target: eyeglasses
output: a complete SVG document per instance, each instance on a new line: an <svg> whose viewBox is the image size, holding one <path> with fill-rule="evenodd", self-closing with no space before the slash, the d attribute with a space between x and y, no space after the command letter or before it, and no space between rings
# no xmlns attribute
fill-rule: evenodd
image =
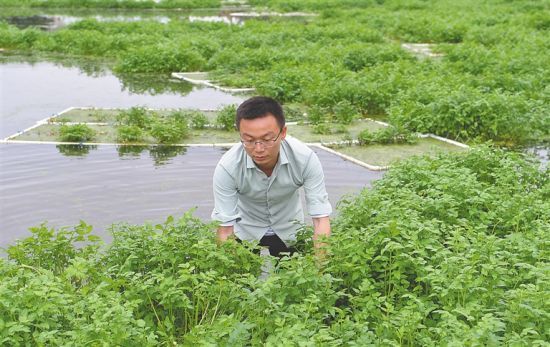
<svg viewBox="0 0 550 347"><path fill-rule="evenodd" d="M241 142L245 148L254 148L258 143L261 147L268 148L273 147L278 139L281 133L282 133L282 128L275 139L255 141L256 140L246 141L241 139Z"/></svg>

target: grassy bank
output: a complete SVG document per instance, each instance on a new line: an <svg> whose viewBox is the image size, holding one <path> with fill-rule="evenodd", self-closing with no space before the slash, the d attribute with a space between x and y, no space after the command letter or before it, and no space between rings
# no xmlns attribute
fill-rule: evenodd
<svg viewBox="0 0 550 347"><path fill-rule="evenodd" d="M255 87L258 93L272 96L285 103L298 103L327 118L353 119L367 115L384 117L394 124L414 131L436 134L461 141L493 141L510 144L545 141L550 137L550 104L546 87L550 81L547 41L550 11L546 2L509 2L493 1L482 3L475 1L404 2L395 0L379 2L345 1L329 11L321 8L318 1L253 1L255 5L284 10L318 11L319 16L293 20L279 18L246 21L243 26L175 20L165 24L152 21L103 23L93 19L87 19L55 32L47 33L31 29L22 30L0 23L0 47L30 52L56 52L65 54L103 57L116 60L116 71L128 73L149 72L166 74L175 71L209 71L211 76L225 85ZM424 42L433 44L432 50L442 55L434 58L411 53L400 45L406 42Z"/></svg>
<svg viewBox="0 0 550 347"><path fill-rule="evenodd" d="M33 236L8 248L9 260L0 259L0 341L5 345L242 345L294 346L389 345L429 346L452 345L497 345L542 346L550 339L548 245L550 227L549 176L517 155L487 148L479 148L466 153L406 162L391 170L373 188L342 202L339 217L334 221L329 256L322 268L318 268L311 254L310 230L305 229L300 239L301 255L281 261L267 280L258 279L262 260L240 244L229 242L220 247L214 241L213 227L187 215L177 220L171 217L164 224L132 226L123 224L113 226L113 243L101 248L91 233L91 227L83 223L72 229L54 231L43 225L33 229Z"/></svg>

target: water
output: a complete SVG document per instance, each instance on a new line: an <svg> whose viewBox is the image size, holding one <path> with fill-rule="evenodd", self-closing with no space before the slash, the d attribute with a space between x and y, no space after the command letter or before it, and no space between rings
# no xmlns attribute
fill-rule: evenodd
<svg viewBox="0 0 550 347"><path fill-rule="evenodd" d="M0 144L0 247L5 247L16 240L30 235L28 228L46 221L53 227L76 225L81 219L94 226L95 233L109 240L108 228L112 223L125 222L136 224L163 222L169 215L179 216L191 208L196 207L195 216L208 220L213 206L211 177L216 163L224 152L218 148L206 148L156 147L146 148L103 146L77 148L42 144ZM140 105L156 108L218 108L226 104L243 102L244 96L231 95L209 88L204 88L177 81L170 81L167 77L137 76L116 76L101 64L66 61L59 62L37 61L12 61L19 58L2 57L0 61L0 102L0 137L6 137L70 106L125 107ZM321 150L315 149L324 165L327 188L333 206L344 194L355 193L384 174L372 172Z"/></svg>
<svg viewBox="0 0 550 347"><path fill-rule="evenodd" d="M104 11L101 15L95 14L76 13L74 14L55 14L39 13L22 15L2 16L0 20L4 20L8 23L16 26L21 29L32 27L47 31L54 31L85 19L92 19L102 22L135 22L148 20L166 24L172 21L207 22L218 22L233 25L241 25L247 20L253 19L260 20L268 20L272 18L284 18L290 20L300 19L309 16L308 14L292 13L288 14L268 13L242 12L233 12L228 9L219 11L205 10L196 10L182 15L177 11L171 13L166 11L131 12L133 11L120 12Z"/></svg>
<svg viewBox="0 0 550 347"><path fill-rule="evenodd" d="M34 14L36 15L22 16L13 16L5 17L6 22L22 29L33 27L46 31L54 31L85 19L94 19L100 22L117 22L121 21L128 22L133 22L147 20L156 21L165 24L170 22L171 18L167 16L148 16L148 17L140 15L120 15L104 16L100 15L86 16L56 15L42 14Z"/></svg>
<svg viewBox="0 0 550 347"><path fill-rule="evenodd" d="M525 150L528 154L532 155L535 158L542 164L540 165L541 169L543 169L547 168L550 160L550 145L548 144L540 144L542 145L534 146L530 147Z"/></svg>
<svg viewBox="0 0 550 347"><path fill-rule="evenodd" d="M72 106L114 108L126 108L138 105L154 108L198 108L215 109L228 104L237 104L243 101L244 97L229 94L209 88L194 86L186 82L169 80L168 76L155 77L158 79L153 81L151 76L134 77L116 76L103 65L90 63L83 65L76 61L50 62L13 62L11 57L0 57L0 138L4 138L33 125L37 121L50 116Z"/></svg>
<svg viewBox="0 0 550 347"><path fill-rule="evenodd" d="M55 145L3 144L0 148L0 247L6 247L17 239L30 235L26 228L47 221L50 226L56 227L74 225L83 220L94 226L95 233L109 241L108 228L111 224L124 221L134 224L142 224L148 221L155 223L163 222L168 215L180 216L187 210L196 207L195 215L208 221L213 207L212 186L212 175L216 163L225 151L219 148L189 148L174 157L166 157L159 163L159 157L147 150L135 155L121 155L115 146L98 146L83 156L71 156L61 155ZM330 200L334 207L343 195L356 193L374 180L381 178L383 173L370 171L319 149L315 149L324 167L326 185Z"/></svg>

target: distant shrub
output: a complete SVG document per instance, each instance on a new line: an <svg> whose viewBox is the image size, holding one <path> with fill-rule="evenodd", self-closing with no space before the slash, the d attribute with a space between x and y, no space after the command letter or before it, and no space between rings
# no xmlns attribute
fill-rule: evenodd
<svg viewBox="0 0 550 347"><path fill-rule="evenodd" d="M236 109L236 105L229 105L224 107L219 111L215 121L216 125L223 129L228 131L235 129Z"/></svg>
<svg viewBox="0 0 550 347"><path fill-rule="evenodd" d="M170 143L176 143L188 136L188 127L186 123L180 122L176 119L172 118L173 119L159 119L154 122L151 127L150 133L158 142L163 144Z"/></svg>
<svg viewBox="0 0 550 347"><path fill-rule="evenodd" d="M357 108L348 101L347 100L343 100L332 107L333 114L336 121L343 124L350 124L357 118L358 114Z"/></svg>
<svg viewBox="0 0 550 347"><path fill-rule="evenodd" d="M143 107L132 107L132 108L120 112L117 116L117 120L119 124L124 125L131 126L135 126L142 129L149 129L151 125L153 120L153 116L149 112L148 110Z"/></svg>
<svg viewBox="0 0 550 347"><path fill-rule="evenodd" d="M62 125L59 132L59 139L64 142L85 142L90 140L94 138L95 134L94 130L88 126L84 124L78 124L74 125Z"/></svg>
<svg viewBox="0 0 550 347"><path fill-rule="evenodd" d="M372 132L367 129L361 132L358 137L359 142L361 145L378 144L411 144L417 142L417 137L409 131L392 126L389 126L375 132Z"/></svg>
<svg viewBox="0 0 550 347"><path fill-rule="evenodd" d="M304 114L302 110L297 106L291 105L283 105L283 110L285 117L286 121L299 121L303 120L304 116Z"/></svg>
<svg viewBox="0 0 550 347"><path fill-rule="evenodd" d="M321 123L313 125L312 131L314 134L327 135L331 134L332 132L331 125L328 123Z"/></svg>
<svg viewBox="0 0 550 347"><path fill-rule="evenodd" d="M99 112L98 113L97 111L90 114L89 115L93 118L95 122L104 122L107 120L107 116L105 113Z"/></svg>
<svg viewBox="0 0 550 347"><path fill-rule="evenodd" d="M346 124L334 124L333 128L332 133L337 134L342 134L349 135L349 131Z"/></svg>
<svg viewBox="0 0 550 347"><path fill-rule="evenodd" d="M117 140L122 143L139 142L143 140L143 136L144 134L143 130L139 127L135 125L122 125L117 127Z"/></svg>
<svg viewBox="0 0 550 347"><path fill-rule="evenodd" d="M191 127L194 129L204 129L209 124L209 120L208 119L204 114L200 112L196 112L191 115Z"/></svg>
<svg viewBox="0 0 550 347"><path fill-rule="evenodd" d="M355 47L348 52L347 52L343 59L343 65L348 69L354 71L359 71L365 68L384 63L385 62L390 62L405 59L412 60L413 58L406 52L396 45L390 46L386 44L373 44L375 45L362 46Z"/></svg>
<svg viewBox="0 0 550 347"><path fill-rule="evenodd" d="M120 72L169 72L192 71L200 70L207 63L198 51L191 47L182 46L178 46L171 44L157 44L133 49L122 54L121 59L115 69Z"/></svg>
<svg viewBox="0 0 550 347"><path fill-rule="evenodd" d="M318 106L313 106L308 109L307 115L307 119L310 124L318 124L322 122L326 119L326 115L327 111L323 108Z"/></svg>
<svg viewBox="0 0 550 347"><path fill-rule="evenodd" d="M171 121L184 127L188 127L189 123L190 114L187 112L180 110L176 110L178 111L173 111L168 114L166 118L169 121Z"/></svg>

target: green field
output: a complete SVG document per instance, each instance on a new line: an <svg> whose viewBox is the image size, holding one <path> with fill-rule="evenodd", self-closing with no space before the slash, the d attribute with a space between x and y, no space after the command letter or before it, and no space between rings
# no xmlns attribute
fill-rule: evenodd
<svg viewBox="0 0 550 347"><path fill-rule="evenodd" d="M472 0L450 1L369 1L357 0L324 2L287 0L271 1L254 0L248 3L270 11L305 11L319 14L298 20L277 17L246 20L242 26L175 19L166 24L147 19L137 22L111 21L105 23L90 17L51 33L30 28L22 30L0 21L0 47L11 53L50 53L78 56L98 57L113 62L117 73L160 73L206 71L212 79L228 86L253 87L261 94L272 96L284 103L298 103L332 121L346 122L346 117L383 117L393 124L415 132L432 133L464 142L490 140L508 145L545 141L549 138L550 114L547 89L550 79L549 49L547 43L550 13L547 1L506 2L494 0L480 3ZM435 59L418 56L402 47L402 43L430 43L440 56ZM76 6L77 1L48 0L39 2L44 6L63 6L63 1ZM16 12L15 1L2 1L0 5L9 6L10 14ZM162 1L163 6L176 5L179 1ZM21 12L37 3L29 0Z"/></svg>
<svg viewBox="0 0 550 347"><path fill-rule="evenodd" d="M267 259L253 255L248 246L233 242L217 245L213 226L186 214L157 225L113 225L113 242L104 246L86 223L55 231L44 224L31 229L32 236L7 248L7 259L0 256L0 344L8 346L473 346L550 346L550 171L519 151L508 150L518 145L545 144L550 138L550 31L550 2L546 0L440 0L248 0L257 11L306 11L317 15L293 19L278 16L248 20L241 24L194 22L179 17L164 24L154 20L104 22L90 17L49 33L35 28L20 29L0 18L0 46L3 55L57 56L105 61L123 81L140 90L149 87L135 76L144 73L165 77L154 83L155 90L188 90L189 86L167 86L165 80L173 72L203 71L224 86L251 87L282 102L291 121L289 133L307 142L360 141L362 146L337 146L336 150L372 164L393 166L373 187L339 201L325 260L314 258L310 227L304 226L297 244L300 254L274 263L274 270L264 279L260 268ZM59 141L61 137L93 142L120 142L119 155L139 153L138 143L161 143L159 160L186 150L181 143L239 141L233 126L234 106L201 115L181 110L74 111L20 136L17 140ZM218 1L170 0L154 1L0 0L0 12L8 14L69 13L82 6L116 12L121 8L148 8L146 18L161 8L191 8L221 5ZM473 145L469 151L429 138L410 141L413 133L430 133ZM403 48L405 43L428 43L432 55ZM93 147L74 148L57 146L66 155L76 155ZM107 123L74 128L62 122ZM387 129L365 118L379 119L392 124Z"/></svg>

